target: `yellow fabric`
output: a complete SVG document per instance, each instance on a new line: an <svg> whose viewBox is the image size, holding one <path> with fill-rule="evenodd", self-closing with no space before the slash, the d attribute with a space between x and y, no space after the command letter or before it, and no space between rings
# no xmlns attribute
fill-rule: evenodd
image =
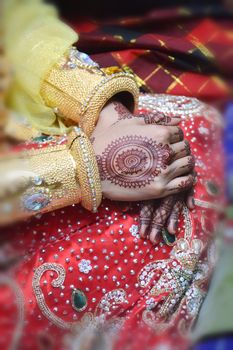
<svg viewBox="0 0 233 350"><path fill-rule="evenodd" d="M69 27L57 18L56 10L52 6L45 4L39 0L4 0L3 17L3 32L4 34L6 54L12 65L14 72L13 82L8 97L8 105L19 113L27 117L32 126L47 134L60 134L65 132L66 128L61 119L55 115L52 109L45 106L40 94L41 85L52 66L56 63L72 44L76 42L78 38L77 34Z"/></svg>

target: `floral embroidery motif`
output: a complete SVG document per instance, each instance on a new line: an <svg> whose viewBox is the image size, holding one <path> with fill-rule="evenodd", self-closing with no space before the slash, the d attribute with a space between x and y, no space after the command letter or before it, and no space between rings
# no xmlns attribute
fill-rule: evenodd
<svg viewBox="0 0 233 350"><path fill-rule="evenodd" d="M92 269L91 262L90 260L82 259L78 265L79 269L79 271L85 274L88 274Z"/></svg>
<svg viewBox="0 0 233 350"><path fill-rule="evenodd" d="M139 237L138 233L139 231L139 229L137 225L132 225L129 230L133 237Z"/></svg>

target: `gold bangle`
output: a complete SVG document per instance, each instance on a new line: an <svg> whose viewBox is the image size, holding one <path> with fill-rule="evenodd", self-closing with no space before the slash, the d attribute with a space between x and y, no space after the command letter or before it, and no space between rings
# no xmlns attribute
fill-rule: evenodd
<svg viewBox="0 0 233 350"><path fill-rule="evenodd" d="M77 177L81 190L81 205L89 211L96 212L99 205L100 205L102 198L101 183L99 175L98 167L96 159L92 145L88 138L82 130L78 127L74 127L68 135L68 142L71 154L75 160L76 166L76 171Z"/></svg>
<svg viewBox="0 0 233 350"><path fill-rule="evenodd" d="M85 54L80 52L73 48L71 48L68 54L57 64L52 68L42 85L41 94L46 105L54 109L55 114L63 118L67 124L71 122L76 125L80 126L85 134L89 137L92 133L98 120L99 114L106 103L115 95L132 113L137 106L139 91L134 75L112 67L102 69Z"/></svg>

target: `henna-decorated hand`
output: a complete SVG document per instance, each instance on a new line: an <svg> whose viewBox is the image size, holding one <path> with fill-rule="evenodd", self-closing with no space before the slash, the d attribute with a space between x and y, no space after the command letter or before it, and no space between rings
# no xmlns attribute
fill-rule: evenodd
<svg viewBox="0 0 233 350"><path fill-rule="evenodd" d="M140 236L143 238L149 238L152 243L156 243L164 228L166 228L170 234L175 234L177 229L179 217L183 208L183 206L186 204L190 210L194 208L194 202L192 194L192 190L188 191L189 192L174 195L164 198L160 201L156 200L145 201L141 203L140 215L139 219L140 225Z"/></svg>
<svg viewBox="0 0 233 350"><path fill-rule="evenodd" d="M97 126L93 135L93 146L97 157L102 183L103 195L107 198L114 200L127 201L138 201L165 197L169 195L178 193L188 188L192 185L194 178L191 173L194 166L194 161L189 149L187 141L183 141L183 134L180 128L176 126L181 119L175 118L160 121L164 124L169 122L170 126L153 125L158 122L158 116L148 114L147 118L142 116L138 118L133 116L119 103L111 103L103 109Z"/></svg>

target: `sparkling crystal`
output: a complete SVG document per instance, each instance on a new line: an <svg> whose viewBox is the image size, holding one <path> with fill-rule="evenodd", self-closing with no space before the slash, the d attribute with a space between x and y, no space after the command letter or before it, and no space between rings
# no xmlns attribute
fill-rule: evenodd
<svg viewBox="0 0 233 350"><path fill-rule="evenodd" d="M75 55L76 59L77 58L83 63L87 65L93 66L94 67L98 67L98 64L91 59L87 54L79 51L77 51Z"/></svg>
<svg viewBox="0 0 233 350"><path fill-rule="evenodd" d="M23 198L23 205L26 210L32 211L36 211L40 210L48 205L50 201L49 195L39 192L36 193L27 195Z"/></svg>
<svg viewBox="0 0 233 350"><path fill-rule="evenodd" d="M42 184L43 180L40 178L42 177L36 176L33 178L33 183L38 186Z"/></svg>
<svg viewBox="0 0 233 350"><path fill-rule="evenodd" d="M76 64L72 62L68 62L67 65L70 69L74 69L78 66Z"/></svg>

